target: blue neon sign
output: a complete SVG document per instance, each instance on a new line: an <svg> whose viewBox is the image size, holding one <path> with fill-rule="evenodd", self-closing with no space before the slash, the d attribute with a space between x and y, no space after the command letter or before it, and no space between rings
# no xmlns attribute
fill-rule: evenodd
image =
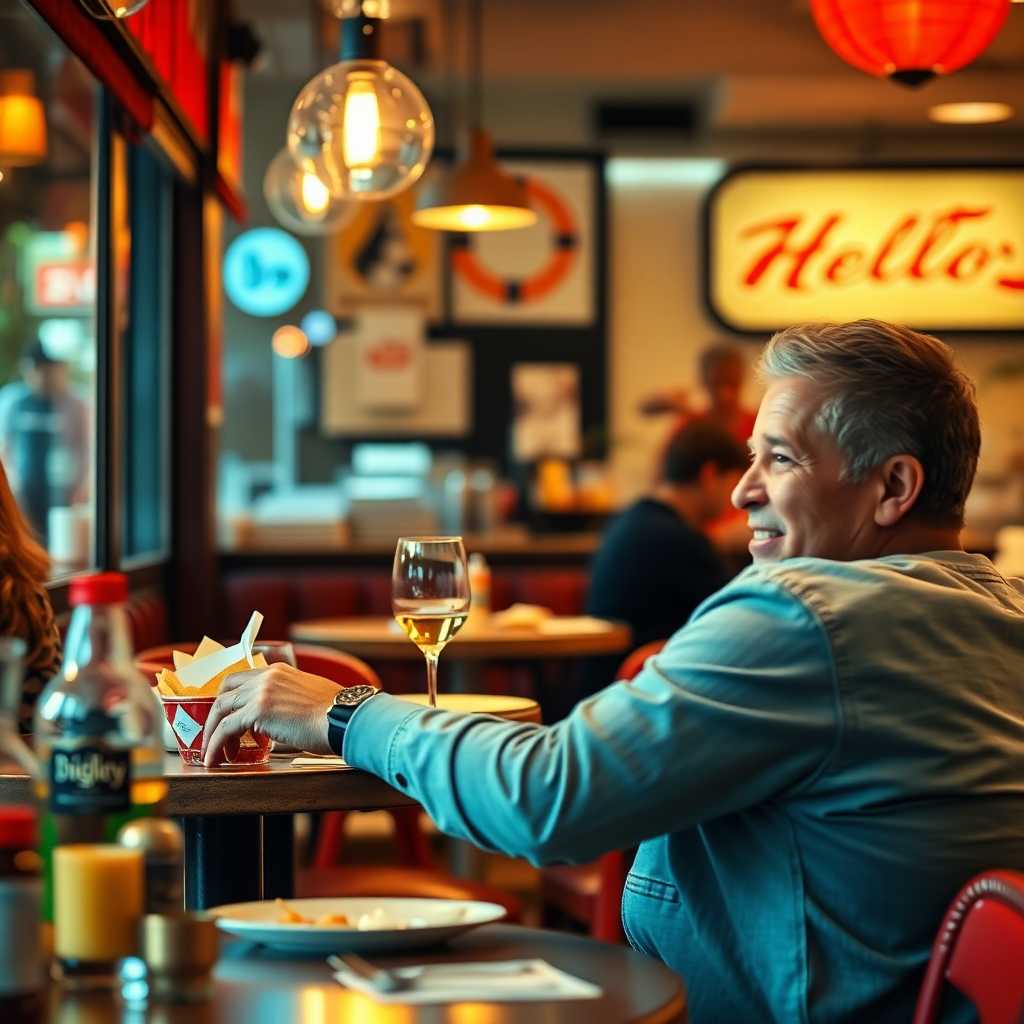
<svg viewBox="0 0 1024 1024"><path fill-rule="evenodd" d="M234 305L242 311L256 317L273 317L288 311L302 298L308 286L310 274L309 260L303 247L294 237L277 228L259 228L244 232L232 241L226 252L223 265L223 281L226 293Z"/></svg>

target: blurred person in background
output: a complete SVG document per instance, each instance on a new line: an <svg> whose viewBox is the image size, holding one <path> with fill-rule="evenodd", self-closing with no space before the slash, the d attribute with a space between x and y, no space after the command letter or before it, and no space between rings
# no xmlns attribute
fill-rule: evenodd
<svg viewBox="0 0 1024 1024"><path fill-rule="evenodd" d="M51 357L37 340L24 354L21 361L22 380L7 385L0 396L0 458L10 475L10 484L24 513L40 540L47 546L49 538L49 512L51 508L66 508L85 499L88 485L88 453L89 419L88 407L70 389L67 364Z"/></svg>
<svg viewBox="0 0 1024 1024"><path fill-rule="evenodd" d="M19 728L26 733L30 730L34 705L43 687L60 668L61 644L45 584L49 574L49 560L46 552L33 537L31 530L16 502L3 468L0 463L0 636L21 638L26 644L25 674L19 711Z"/></svg>
<svg viewBox="0 0 1024 1024"><path fill-rule="evenodd" d="M719 519L730 506L730 496L749 462L747 448L719 426L704 420L695 420L677 429L662 453L657 483L650 493L624 510L606 529L591 566L586 613L629 624L634 648L655 640L665 640L684 625L698 605L727 582L731 574L705 533L709 524ZM569 702L558 709L560 718L577 702L614 681L621 655L591 657L585 662L581 684ZM545 704L545 721L554 720Z"/></svg>
<svg viewBox="0 0 1024 1024"><path fill-rule="evenodd" d="M705 398L696 400L684 389L667 390L649 395L640 403L640 412L646 415L675 413L673 434L688 423L708 423L725 431L737 442L745 446L751 436L757 411L744 407L741 400L748 369L742 350L727 342L718 342L703 348L698 357L698 375ZM705 525L705 531L726 560L731 577L748 562L746 547L749 536L742 513L727 506L717 518Z"/></svg>
<svg viewBox="0 0 1024 1024"><path fill-rule="evenodd" d="M757 412L742 405L741 400L746 374L746 363L742 351L736 346L721 341L703 348L698 357L698 375L705 397L703 404L699 399L695 403L692 395L684 389L671 389L652 393L642 400L639 407L641 413L645 415L672 413L678 417L673 430L692 421L708 422L728 432L735 440L745 445L751 434Z"/></svg>

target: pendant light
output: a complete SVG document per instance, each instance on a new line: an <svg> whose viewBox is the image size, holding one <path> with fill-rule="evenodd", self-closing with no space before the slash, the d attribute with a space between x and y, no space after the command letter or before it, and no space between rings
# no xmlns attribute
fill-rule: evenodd
<svg viewBox="0 0 1024 1024"><path fill-rule="evenodd" d="M148 4L150 0L81 0L82 6L92 17L103 20L120 20L131 16L137 13Z"/></svg>
<svg viewBox="0 0 1024 1024"><path fill-rule="evenodd" d="M47 128L43 105L35 93L34 73L27 69L0 71L0 165L11 166L29 166L43 161L47 154Z"/></svg>
<svg viewBox="0 0 1024 1024"><path fill-rule="evenodd" d="M381 5L373 0L361 0L356 14L342 19L340 62L322 71L303 88L290 111L287 134L288 147L297 161L311 161L318 175L330 184L332 192L340 199L378 200L391 197L413 184L423 174L434 147L434 120L428 104L414 82L378 56Z"/></svg>
<svg viewBox="0 0 1024 1024"><path fill-rule="evenodd" d="M938 75L948 74L972 62L994 39L1009 12L1011 0L812 0L813 15L819 31L827 43L844 61L872 75L885 76L904 85L917 86Z"/></svg>
<svg viewBox="0 0 1024 1024"><path fill-rule="evenodd" d="M495 160L491 138L482 126L482 15L481 0L472 0L471 32L470 122L460 161L451 174L443 176L434 186L422 190L412 220L418 227L459 232L476 232L506 230L529 227L538 221L537 213L530 208L523 183L504 171Z"/></svg>
<svg viewBox="0 0 1024 1024"><path fill-rule="evenodd" d="M339 228L355 215L356 204L333 195L329 184L320 177L311 163L301 164L296 161L286 146L271 161L264 176L263 185L264 196L273 215L284 228L305 235L325 235Z"/></svg>

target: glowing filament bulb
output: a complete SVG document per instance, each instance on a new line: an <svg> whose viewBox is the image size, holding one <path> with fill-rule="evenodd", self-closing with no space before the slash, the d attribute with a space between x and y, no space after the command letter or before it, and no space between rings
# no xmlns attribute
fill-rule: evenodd
<svg viewBox="0 0 1024 1024"><path fill-rule="evenodd" d="M345 100L343 126L343 161L349 167L373 167L380 159L380 134L381 120L377 94L368 75L353 75Z"/></svg>
<svg viewBox="0 0 1024 1024"><path fill-rule="evenodd" d="M313 173L304 172L301 179L301 205L305 212L314 217L322 217L330 202L330 193L328 188L320 178Z"/></svg>
<svg viewBox="0 0 1024 1024"><path fill-rule="evenodd" d="M483 205L474 204L466 207L461 214L461 219L464 225L469 228L479 228L489 222L491 216L489 210Z"/></svg>

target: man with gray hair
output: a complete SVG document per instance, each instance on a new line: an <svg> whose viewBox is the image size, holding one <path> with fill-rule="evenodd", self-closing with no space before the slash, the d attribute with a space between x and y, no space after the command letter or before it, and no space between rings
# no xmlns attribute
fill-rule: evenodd
<svg viewBox="0 0 1024 1024"><path fill-rule="evenodd" d="M631 945L665 961L685 978L693 1022L908 1021L944 908L965 881L987 867L1024 868L1024 583L1003 578L986 557L964 552L958 535L981 444L973 388L940 341L904 328L866 320L790 328L771 339L759 365L766 389L750 441L751 462L732 497L748 516L754 565L706 601L632 682L612 684L553 727L524 725L415 707L385 694L337 702L334 684L279 666L232 677L207 726L206 756L211 762L226 739L252 726L303 749L343 752L348 763L376 773L421 803L444 831L537 863L590 859L608 849L641 843L623 897L623 921ZM945 1020L970 1019L963 1001L948 1005Z"/></svg>

